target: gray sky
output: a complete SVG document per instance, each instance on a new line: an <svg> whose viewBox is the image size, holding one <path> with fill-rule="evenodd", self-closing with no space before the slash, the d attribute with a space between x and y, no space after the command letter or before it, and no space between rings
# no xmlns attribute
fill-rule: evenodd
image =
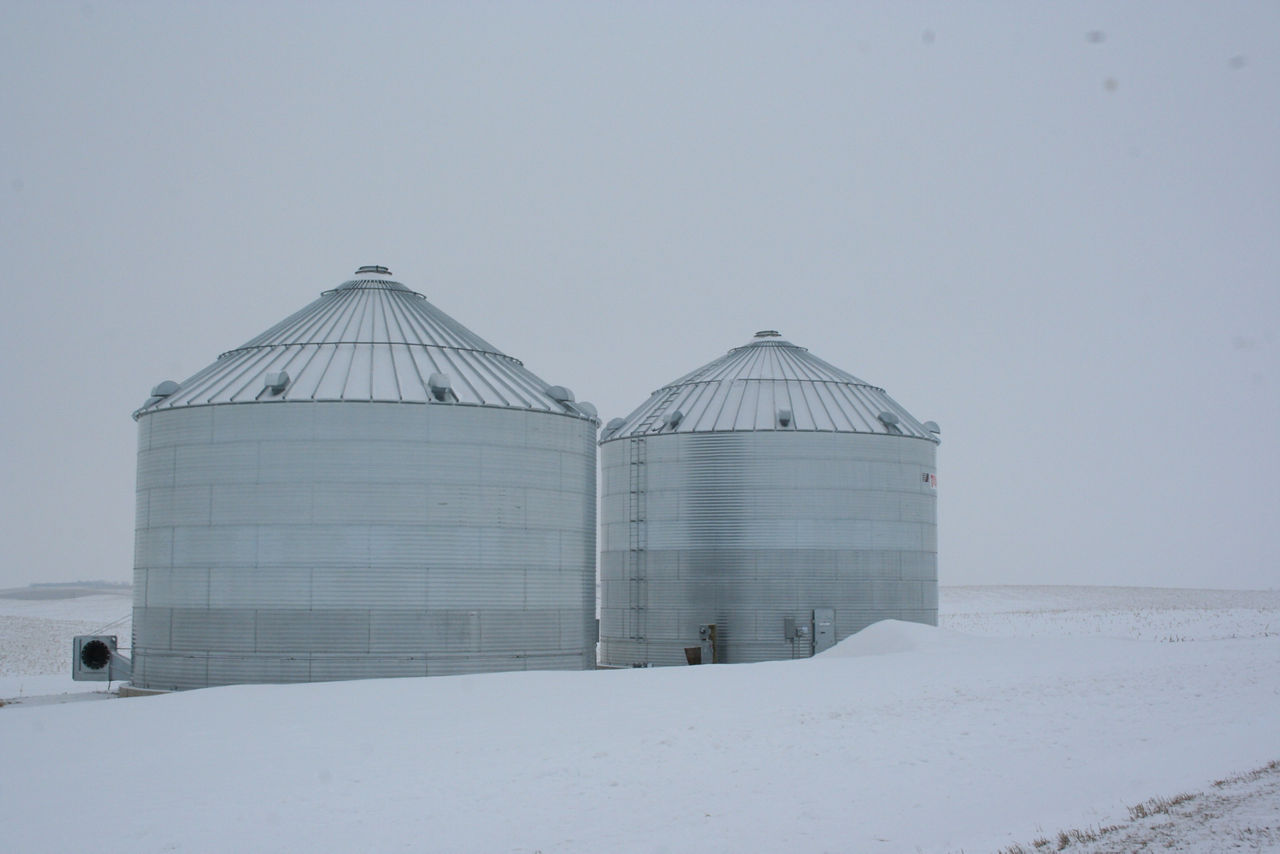
<svg viewBox="0 0 1280 854"><path fill-rule="evenodd" d="M918 417L940 422L939 561L941 583L1057 583L1274 588L1280 568L1280 449L1280 3L582 4L0 3L0 260L6 273L0 349L8 385L0 418L0 588L44 580L131 577L136 428L129 416L160 379L182 379L374 262L549 381L569 386L608 418L628 413L654 389L768 328L887 391Z"/></svg>

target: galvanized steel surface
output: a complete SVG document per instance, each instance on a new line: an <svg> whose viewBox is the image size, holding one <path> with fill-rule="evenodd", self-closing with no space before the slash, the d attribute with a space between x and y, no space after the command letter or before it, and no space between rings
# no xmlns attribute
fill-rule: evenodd
<svg viewBox="0 0 1280 854"><path fill-rule="evenodd" d="M252 402L341 401L436 403L441 402L528 409L592 418L593 414L546 394L550 385L525 368L521 362L505 354L399 282L367 274L323 293L317 300L236 349L224 353L214 363L175 387L159 387L136 414L200 405ZM453 395L444 401L430 386L433 373L449 378ZM273 388L268 378L285 380L283 385Z"/></svg>
<svg viewBox="0 0 1280 854"><path fill-rule="evenodd" d="M593 424L585 420L522 410L389 404L296 403L197 407L152 413L140 419L134 627L134 683L140 687L181 689L240 682L306 681L544 668L582 669L594 666L595 448Z"/></svg>
<svg viewBox="0 0 1280 854"><path fill-rule="evenodd" d="M595 664L595 411L562 388L547 383L377 268L364 268L347 282L182 383L161 382L136 417L139 429L134 626L134 684L142 688L181 689L240 682L307 681L541 668L584 669Z"/></svg>
<svg viewBox="0 0 1280 854"><path fill-rule="evenodd" d="M815 608L834 608L836 639L842 639L873 622L890 618L937 624L937 577L935 444L917 439L859 434L759 432L669 435L607 442L602 445L601 574L601 661L612 666L685 664L684 648L697 645L698 625L717 624L719 661L739 662L808 656L812 641L785 638L785 618L808 623Z"/></svg>
<svg viewBox="0 0 1280 854"><path fill-rule="evenodd" d="M851 432L914 437L937 442L937 437L881 389L835 367L768 330L757 334L749 343L655 391L646 402L601 437L606 441L641 436L681 433L770 430ZM889 424L880 417L887 412L895 419Z"/></svg>
<svg viewBox="0 0 1280 854"><path fill-rule="evenodd" d="M842 639L877 620L892 618L937 624L936 435L884 392L765 330L745 345L665 386L627 417L612 422L602 437L601 584L601 660L610 665L685 664L684 649L698 645L698 626L717 625L717 660L734 663L812 655L814 613L834 609L834 638ZM793 626L809 627L808 636L787 636Z"/></svg>

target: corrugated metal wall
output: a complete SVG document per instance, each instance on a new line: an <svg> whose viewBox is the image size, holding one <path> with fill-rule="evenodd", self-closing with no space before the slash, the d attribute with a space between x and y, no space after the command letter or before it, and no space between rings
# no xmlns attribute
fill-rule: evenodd
<svg viewBox="0 0 1280 854"><path fill-rule="evenodd" d="M181 689L242 682L303 681L531 669L584 669L595 664L595 431L592 422L577 417L494 407L367 403L283 402L192 407L150 413L140 417L135 565L134 684L145 688Z"/></svg>
<svg viewBox="0 0 1280 854"><path fill-rule="evenodd" d="M936 491L926 476L935 473L936 444L929 440L874 434L762 431L723 433L684 433L606 441L602 446L601 659L606 665L685 664L684 648L698 645L698 626L715 622L720 661L741 662L808 656L812 647L805 639L789 640L784 635L785 617L808 624L815 608L834 607L839 640L880 619L895 618L937 625Z"/></svg>

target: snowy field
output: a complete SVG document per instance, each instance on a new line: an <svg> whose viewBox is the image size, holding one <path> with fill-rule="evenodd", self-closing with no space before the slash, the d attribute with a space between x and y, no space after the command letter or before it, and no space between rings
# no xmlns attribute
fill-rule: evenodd
<svg viewBox="0 0 1280 854"><path fill-rule="evenodd" d="M71 639L78 634L116 634L122 649L130 645L132 593L128 587L107 593L97 592L75 597L56 598L59 591L22 590L18 595L43 594L42 598L14 598L0 590L0 700L30 704L62 701L69 698L60 695L76 695L74 699L92 699L92 694L105 692L106 684L71 681L70 674Z"/></svg>
<svg viewBox="0 0 1280 854"><path fill-rule="evenodd" d="M53 601L0 599L0 841L11 851L426 851L523 852L1280 851L1280 593L1060 587L943 588L940 629L890 622L875 625L814 660L770 664L575 673L527 673L286 686L244 686L106 702L64 702L105 697L100 684L72 682L66 677L71 635L109 628L128 646L128 598L104 595Z"/></svg>

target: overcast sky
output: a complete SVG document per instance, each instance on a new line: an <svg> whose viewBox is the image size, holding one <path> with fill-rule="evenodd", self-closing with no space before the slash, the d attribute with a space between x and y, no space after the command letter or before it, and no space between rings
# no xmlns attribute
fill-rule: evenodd
<svg viewBox="0 0 1280 854"><path fill-rule="evenodd" d="M654 389L769 328L888 392L919 418L939 421L939 573L942 584L1059 583L1258 588L1280 584L1280 3L692 3L581 4L25 3L0 0L0 262L6 274L0 333L5 384L0 420L0 587L74 579L128 580L132 564L137 427L129 416L160 379L182 380L369 264L379 264L549 382L567 385L609 419L635 409Z"/></svg>

